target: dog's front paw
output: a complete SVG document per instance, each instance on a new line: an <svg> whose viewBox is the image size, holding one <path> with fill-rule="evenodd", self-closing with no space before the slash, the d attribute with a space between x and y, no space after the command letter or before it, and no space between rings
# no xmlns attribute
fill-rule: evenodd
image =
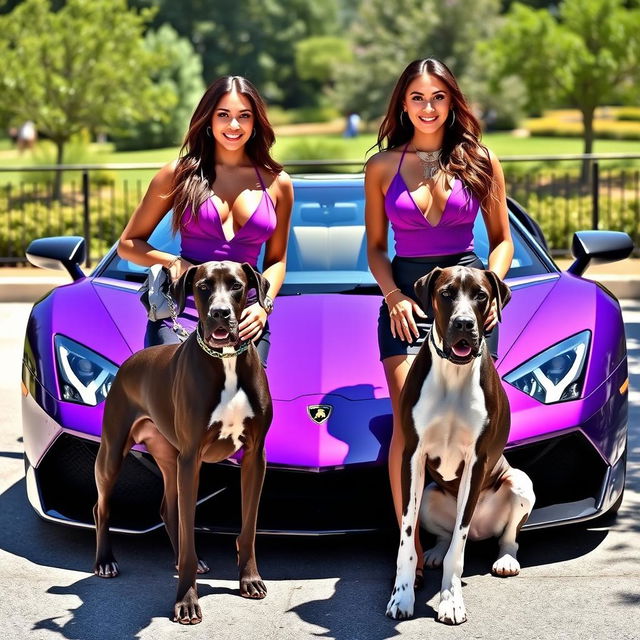
<svg viewBox="0 0 640 640"><path fill-rule="evenodd" d="M174 616L173 621L181 624L188 625L199 624L202 620L202 613L198 601L198 597L195 588L191 587L182 599L176 602L174 609Z"/></svg>
<svg viewBox="0 0 640 640"><path fill-rule="evenodd" d="M94 574L102 578L116 578L119 574L119 568L115 558L111 557L110 559L101 560L96 562L94 566Z"/></svg>
<svg viewBox="0 0 640 640"><path fill-rule="evenodd" d="M424 565L431 569L441 568L449 546L448 542L444 544L439 543L432 548L427 550L424 554Z"/></svg>
<svg viewBox="0 0 640 640"><path fill-rule="evenodd" d="M387 606L386 615L391 618L398 620L409 618L413 616L415 597L413 587L407 583L395 586Z"/></svg>
<svg viewBox="0 0 640 640"><path fill-rule="evenodd" d="M492 573L497 576L506 577L518 575L520 571L520 565L515 557L507 553L497 559L492 568Z"/></svg>
<svg viewBox="0 0 640 640"><path fill-rule="evenodd" d="M243 597L253 599L263 599L267 594L267 590L266 586L259 575L256 574L252 576L245 576L240 578L240 595Z"/></svg>
<svg viewBox="0 0 640 640"><path fill-rule="evenodd" d="M455 625L463 623L467 620L466 611L462 596L455 591L453 592L447 590L441 592L441 597L437 617L438 621L446 624Z"/></svg>

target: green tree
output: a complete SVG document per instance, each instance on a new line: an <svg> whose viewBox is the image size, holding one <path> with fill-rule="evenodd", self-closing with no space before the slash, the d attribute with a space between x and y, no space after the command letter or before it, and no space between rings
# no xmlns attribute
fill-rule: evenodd
<svg viewBox="0 0 640 640"><path fill-rule="evenodd" d="M427 50L428 40L435 21L430 0L420 3L415 0L371 0L362 2L350 31L350 37L354 53L354 62L340 69L336 85L336 99L342 111L346 113L353 111L357 112L366 119L372 119L384 112L393 85L399 74L409 61L424 54Z"/></svg>
<svg viewBox="0 0 640 640"><path fill-rule="evenodd" d="M361 3L357 18L352 24L350 35L355 54L353 64L347 65L340 71L336 88L336 98L345 112L355 110L368 119L379 116L385 109L393 86L403 68L414 58L437 57L446 63L458 78L463 79L473 53L474 43L494 33L500 4L498 0L371 0Z"/></svg>
<svg viewBox="0 0 640 640"><path fill-rule="evenodd" d="M148 118L138 123L123 123L122 133L114 136L118 149L145 149L166 147L180 144L186 131L191 115L205 89L202 77L202 66L200 56L196 53L188 40L179 36L173 27L165 23L157 30L149 31L145 38L145 48L157 56L166 59L166 65L158 68L151 74L151 79L161 96L162 106Z"/></svg>
<svg viewBox="0 0 640 640"><path fill-rule="evenodd" d="M155 62L154 57L143 46L143 28L152 15L147 11L136 13L127 9L126 0L70 0L57 12L52 11L48 0L25 0L9 14L0 16L0 58L3 62L3 71L0 77L0 110L6 110L19 120L33 120L40 131L56 144L58 164L62 162L65 145L73 135L85 129L100 129L122 120L134 120L149 116L158 101L149 76ZM56 172L56 198L60 192L60 172Z"/></svg>
<svg viewBox="0 0 640 640"><path fill-rule="evenodd" d="M313 90L297 76L295 64L295 44L308 37L337 34L339 29L338 0L235 0L232 6L225 3L202 0L133 0L136 6L154 6L159 8L154 27L168 21L181 36L189 38L202 59L205 83L209 83L218 76L226 74L242 75L248 77L270 101L290 108L314 102Z"/></svg>
<svg viewBox="0 0 640 640"><path fill-rule="evenodd" d="M297 75L301 80L315 83L320 87L332 84L335 80L338 68L342 65L351 63L353 56L348 40L335 36L316 36L298 42L295 46L295 63Z"/></svg>
<svg viewBox="0 0 640 640"><path fill-rule="evenodd" d="M518 76L526 86L530 108L537 110L553 105L570 104L580 109L584 128L584 153L592 153L594 134L593 124L595 109L614 100L622 93L632 91L637 97L640 62L640 10L625 8L624 0L565 0L560 4L557 17L544 10L535 10L517 3L512 6L503 25L493 39L481 48L492 61L493 75L497 79L509 75ZM582 174L584 179L589 165L585 163Z"/></svg>

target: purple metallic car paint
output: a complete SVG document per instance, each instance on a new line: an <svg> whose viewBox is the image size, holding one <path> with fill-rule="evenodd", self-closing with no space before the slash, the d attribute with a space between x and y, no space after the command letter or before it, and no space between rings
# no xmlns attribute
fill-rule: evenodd
<svg viewBox="0 0 640 640"><path fill-rule="evenodd" d="M562 274L553 286L553 290L545 301L543 312L535 315L527 323L521 323L522 330L517 347L505 355L501 362L500 370L503 375L514 369L530 358L568 337L586 329L593 332L598 325L598 340L592 343L584 389L586 395L610 375L624 357L624 329L617 301L609 297L593 283L567 274Z"/></svg>
<svg viewBox="0 0 640 640"><path fill-rule="evenodd" d="M100 437L103 405L92 407L60 400L60 393L54 344L54 336L59 333L87 346L119 366L132 353L96 295L91 280L87 278L72 284L63 286L37 303L27 325L27 339L35 346L34 350L38 355L36 366L36 383L34 398L57 423L68 429L93 436Z"/></svg>
<svg viewBox="0 0 640 640"><path fill-rule="evenodd" d="M512 416L512 425L509 442L514 443L541 436L550 431L550 411L553 415L552 432L572 429L580 425L603 456L611 462L619 455L617 447L610 444L619 440L626 427L626 396L618 392L627 377L625 360L624 331L618 303L593 283L567 274L562 274L547 297L543 309L524 324L516 348L507 353L500 363L500 373L504 375L535 355L568 337L586 329L590 329L592 337L582 398L575 401L544 405L508 384L504 384L510 401ZM596 413L607 411L617 417L610 425L590 420ZM593 341L593 335L599 338Z"/></svg>
<svg viewBox="0 0 640 640"><path fill-rule="evenodd" d="M89 278L85 278L72 284L59 287L35 305L27 326L27 336L36 346L40 360L37 364L38 379L50 394L59 397L58 379L54 365L55 357L53 342L54 336L59 333L94 350L107 359L119 365L132 353L122 335L101 303ZM127 296L118 299L119 305ZM124 317L125 325L128 318Z"/></svg>
<svg viewBox="0 0 640 640"><path fill-rule="evenodd" d="M295 467L321 468L377 460L388 445L391 427L391 413L383 370L378 359L375 321L380 303L379 296L309 295L278 298L276 312L270 317L272 344L269 359L268 376L274 404L274 419L265 444L269 463ZM118 326L122 329L131 349L142 348L146 319L137 296L130 291L124 292L113 283L104 281L94 287ZM330 404L335 408L333 414L325 424L319 425L308 416L307 405ZM92 408L81 407L92 411L75 413L72 408L67 414L75 426L81 413L87 421L87 432L99 434L98 414ZM333 320L339 313L350 319L351 327L370 327L369 332L361 328L355 340L346 326L339 327ZM362 427L370 422L377 429L378 437ZM309 390L327 390L326 395L310 395ZM188 327L192 324L187 320L183 323Z"/></svg>
<svg viewBox="0 0 640 640"><path fill-rule="evenodd" d="M381 297L361 295L310 295L281 297L271 318L272 342L268 373L274 404L274 420L266 442L269 463L314 469L385 460L391 429L391 414L383 368L378 358L376 319ZM565 275L537 283L513 281L512 302L506 307L501 328L499 372L503 375L553 343L598 322L619 324L614 302L590 283ZM134 350L142 348L146 319L133 285L106 280L92 282L88 279L60 289L40 304L30 330L36 341L59 331L120 365ZM587 434L606 458L612 461L618 448L603 441L607 436L615 444L626 421L621 415L624 399L611 394L612 387L621 385L626 376L626 369L603 381L602 372L591 375L602 382L599 389L585 387L586 398L547 407L505 383L513 414L510 445L590 421ZM91 407L57 400L58 388L49 388L46 408L54 419L69 430L99 438L103 406ZM53 366L53 344L39 344L41 380L58 385ZM594 348L594 362L607 363L607 372L618 354L613 337L609 345L605 337ZM317 425L307 414L308 405L331 404L334 410L327 422ZM613 436L594 417L598 412L617 417ZM567 322L548 322L554 316L565 318ZM612 326L611 335L619 335L620 327ZM544 313L536 313L544 301Z"/></svg>
<svg viewBox="0 0 640 640"><path fill-rule="evenodd" d="M520 279L513 281L507 280L507 284L511 287L512 298L502 312L503 319L499 329L499 343L497 369L503 375L510 369L504 369L505 358L509 351L524 329L534 313L539 309L556 284L557 276L552 279L545 278L544 280Z"/></svg>

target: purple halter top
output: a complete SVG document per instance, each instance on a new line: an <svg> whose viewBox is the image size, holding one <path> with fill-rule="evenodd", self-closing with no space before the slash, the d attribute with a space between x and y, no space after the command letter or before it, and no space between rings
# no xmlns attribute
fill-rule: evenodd
<svg viewBox="0 0 640 640"><path fill-rule="evenodd" d="M247 262L255 267L263 243L269 239L276 227L277 220L274 205L257 168L255 169L263 191L262 197L256 209L246 222L229 241L225 236L220 215L211 197L200 206L197 219L193 216L190 206L185 209L181 224L181 255L198 262L227 260L239 262Z"/></svg>
<svg viewBox="0 0 640 640"><path fill-rule="evenodd" d="M422 213L411 194L400 172L403 160L407 150L408 144L404 149L395 175L388 189L384 200L386 213L394 233L396 254L400 257L421 257L447 255L473 251L473 225L479 209L479 201L459 179L454 178L451 192L446 203L440 221L433 226Z"/></svg>

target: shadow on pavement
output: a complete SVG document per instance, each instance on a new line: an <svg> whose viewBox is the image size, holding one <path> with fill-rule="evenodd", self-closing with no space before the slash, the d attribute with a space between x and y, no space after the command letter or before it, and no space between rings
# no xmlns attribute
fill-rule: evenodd
<svg viewBox="0 0 640 640"><path fill-rule="evenodd" d="M79 597L80 605L57 618L45 618L35 623L31 630L48 630L74 640L96 637L132 638L148 627L154 618L170 618L177 580L171 550L164 530L144 536L114 536L115 551L123 573L116 580L101 580L91 574L94 551L94 531L62 527L39 520L27 502L23 478L0 495L0 549L41 566L86 572L86 576L69 585L49 587L48 594L67 596L71 594ZM317 637L353 640L353 629L363 629L363 637L380 640L398 635L397 623L383 616L395 573L396 535L379 535L305 538L258 537L257 548L260 571L266 582L336 579L334 594L329 598L304 602L288 608L305 622L327 629ZM640 302L625 306L634 319L626 324L629 353L630 396L630 423L626 493L617 521L610 524L617 531L639 532L640 527L640 431L637 426L640 410ZM522 533L519 557L523 568L561 563L584 556L600 546L609 534L609 527L597 523ZM206 620L211 621L216 601L207 597L238 593L234 541L232 536L209 536L197 535L198 551L213 569L199 581L199 591ZM495 540L481 543L470 543L467 548L464 576L487 575L497 552ZM417 598L415 617L433 618L434 610L427 603L438 593L441 571L427 572L426 585ZM638 562L637 549L627 544L618 544L607 550L607 562ZM620 593L617 598L626 605L638 607L639 593ZM211 579L229 581L228 587L210 584Z"/></svg>
<svg viewBox="0 0 640 640"><path fill-rule="evenodd" d="M68 639L85 640L108 623L110 638L132 638L149 626L154 618L168 619L171 614L176 585L171 549L163 530L143 536L113 536L114 549L123 573L115 580L99 579L91 574L94 551L94 531L68 528L40 521L26 501L24 483L22 479L0 496L0 510L5 524L0 530L0 548L39 565L86 572L86 576L71 585L50 587L49 594L78 597L82 604L58 617L40 620L33 625L32 630L50 630ZM397 633L394 622L383 616L395 572L396 535L376 534L327 538L258 537L257 549L260 572L267 583L337 578L334 595L327 599L309 601L289 608L305 622L328 629L325 635L340 640L353 640L353 629L367 628L366 637L374 639L391 637ZM608 531L571 527L548 532L530 532L523 535L520 555L523 567L566 561L589 553L603 541ZM238 594L234 537L199 534L196 539L200 555L209 562L213 571L200 579L198 588L206 620L220 613L209 595ZM495 542L468 544L464 577L487 574L496 554ZM434 610L426 603L438 592L441 572L427 573L426 587L420 592L415 612L418 617L433 618ZM210 580L228 580L229 586L211 585Z"/></svg>

